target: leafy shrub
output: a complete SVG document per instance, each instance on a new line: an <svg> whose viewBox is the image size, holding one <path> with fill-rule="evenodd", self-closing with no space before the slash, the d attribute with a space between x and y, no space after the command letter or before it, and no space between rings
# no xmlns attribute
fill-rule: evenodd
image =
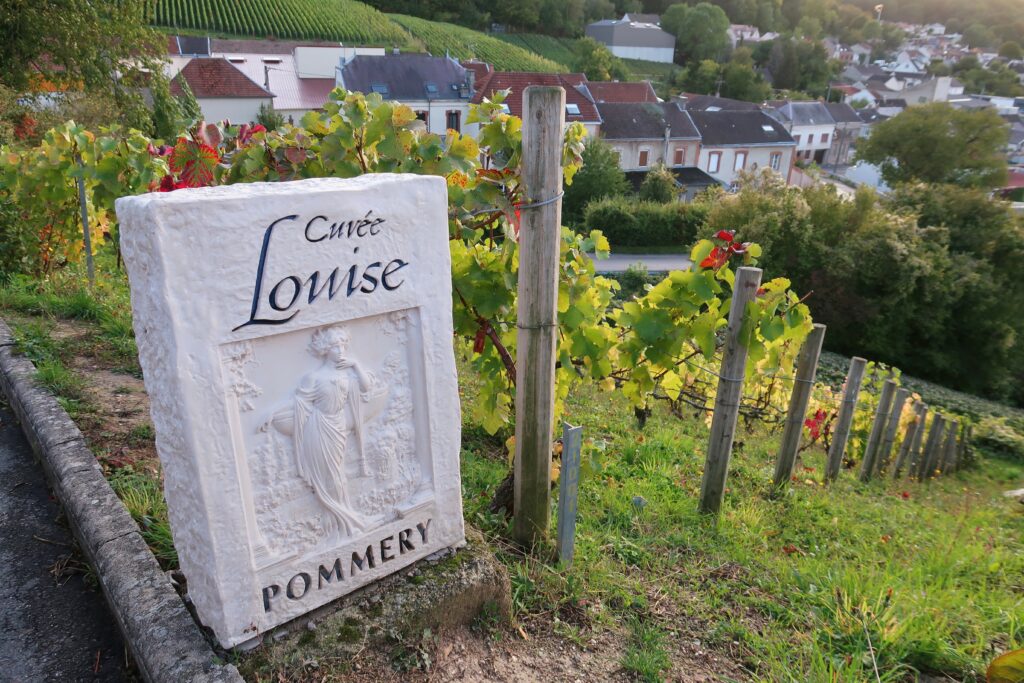
<svg viewBox="0 0 1024 683"><path fill-rule="evenodd" d="M638 201L633 198L620 197L599 200L588 205L584 218L584 224L587 230L597 229L602 231L613 246L671 246L686 247L693 243L699 230L704 223L707 213L703 206L673 202L665 204L649 201Z"/></svg>
<svg viewBox="0 0 1024 683"><path fill-rule="evenodd" d="M1024 460L1024 435L1019 431L1005 418L988 417L981 420L974 429L973 440L976 444L987 448L1000 454Z"/></svg>
<svg viewBox="0 0 1024 683"><path fill-rule="evenodd" d="M662 203L669 203L677 200L679 192L673 174L664 165L660 165L648 173L641 184L639 195L641 199Z"/></svg>

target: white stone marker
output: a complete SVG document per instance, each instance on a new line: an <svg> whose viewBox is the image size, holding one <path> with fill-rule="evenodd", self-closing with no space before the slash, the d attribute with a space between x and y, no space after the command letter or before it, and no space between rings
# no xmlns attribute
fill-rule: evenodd
<svg viewBox="0 0 1024 683"><path fill-rule="evenodd" d="M446 547L465 544L459 470L460 412L454 354L446 189L443 178L412 175L368 175L352 180L322 179L203 188L122 198L117 203L140 357L150 399L174 541L199 616L226 648L233 646Z"/></svg>

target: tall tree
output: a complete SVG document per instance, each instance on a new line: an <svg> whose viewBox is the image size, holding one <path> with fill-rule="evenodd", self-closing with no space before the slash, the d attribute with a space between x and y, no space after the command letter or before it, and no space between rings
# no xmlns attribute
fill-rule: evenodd
<svg viewBox="0 0 1024 683"><path fill-rule="evenodd" d="M93 0L8 0L0 17L0 83L21 91L36 89L78 89L110 96L121 106L128 122L142 126L149 118L137 89L147 73L159 68L159 59L166 50L162 37L147 25L148 2L141 0L120 0L116 2L97 2Z"/></svg>
<svg viewBox="0 0 1024 683"><path fill-rule="evenodd" d="M677 37L676 49L678 54L682 56L684 62L699 61L705 59L721 60L731 46L727 33L730 23L729 18L721 8L706 2L701 2L692 7L682 4L674 4L667 9L661 20L661 28Z"/></svg>
<svg viewBox="0 0 1024 683"><path fill-rule="evenodd" d="M566 188L563 203L564 219L567 224L575 225L582 219L586 205L593 200L613 196L621 196L628 191L629 185L624 173L619 165L619 156L609 145L599 138L591 137L587 141L582 154L583 167L575 176L571 185Z"/></svg>
<svg viewBox="0 0 1024 683"><path fill-rule="evenodd" d="M913 107L876 126L868 140L859 145L857 158L880 166L883 178L891 185L907 182L948 183L971 187L997 187L1006 180L1007 166L1004 150L1008 137L1008 131L1001 117L992 110L962 111L954 109L944 102Z"/></svg>
<svg viewBox="0 0 1024 683"><path fill-rule="evenodd" d="M592 38L586 37L579 40L576 47L577 59L573 66L576 71L584 73L588 79L598 81L606 81L614 79L625 79L629 77L628 71L620 60L612 54L606 46Z"/></svg>

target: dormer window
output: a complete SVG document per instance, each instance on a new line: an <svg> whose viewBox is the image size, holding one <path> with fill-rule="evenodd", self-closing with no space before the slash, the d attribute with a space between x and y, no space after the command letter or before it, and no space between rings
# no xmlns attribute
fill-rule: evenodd
<svg viewBox="0 0 1024 683"><path fill-rule="evenodd" d="M429 83L425 83L425 91L428 97L436 97L439 92L437 85L434 83L427 82Z"/></svg>
<svg viewBox="0 0 1024 683"><path fill-rule="evenodd" d="M578 104L572 103L567 103L566 106L566 114L570 116L580 116L581 112Z"/></svg>
<svg viewBox="0 0 1024 683"><path fill-rule="evenodd" d="M387 84L381 83L372 83L371 88L372 92L380 94L383 97L389 97L389 88Z"/></svg>

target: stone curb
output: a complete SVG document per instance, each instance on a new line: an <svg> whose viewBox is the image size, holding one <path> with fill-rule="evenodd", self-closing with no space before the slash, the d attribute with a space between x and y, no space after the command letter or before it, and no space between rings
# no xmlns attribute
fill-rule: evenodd
<svg viewBox="0 0 1024 683"><path fill-rule="evenodd" d="M0 319L0 391L4 392L66 513L76 539L93 568L142 676L150 683L241 683L243 679L233 665L221 663L145 542L138 527L112 489L77 426L49 392L35 384L35 367L28 359L14 354L11 329Z"/></svg>

